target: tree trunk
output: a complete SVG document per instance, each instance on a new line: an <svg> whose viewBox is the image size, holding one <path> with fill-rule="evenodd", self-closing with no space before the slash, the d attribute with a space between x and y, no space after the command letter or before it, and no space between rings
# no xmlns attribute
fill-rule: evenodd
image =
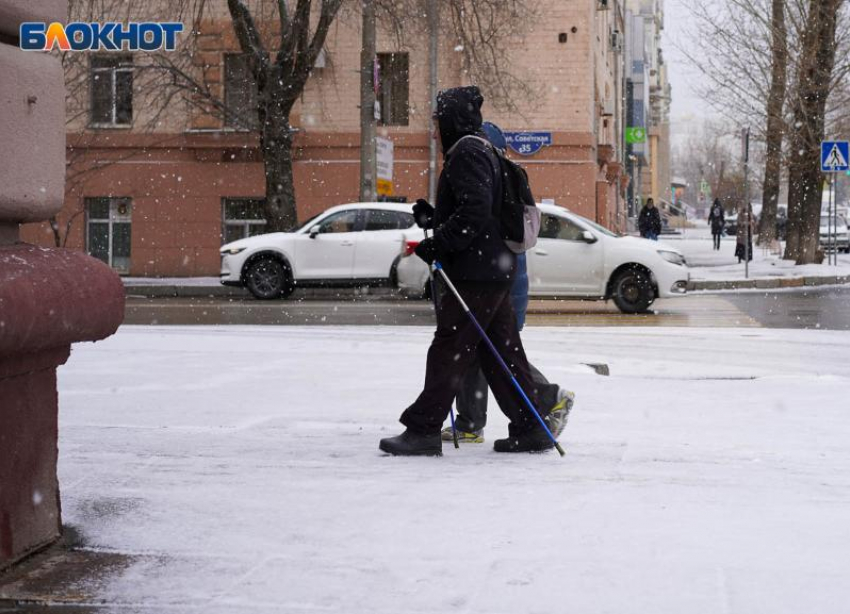
<svg viewBox="0 0 850 614"><path fill-rule="evenodd" d="M843 0L810 0L809 11L802 39L797 86L798 90L794 99L794 124L790 146L791 156L789 167L789 208L788 233L785 258L795 260L796 264L808 264L816 262L819 242L819 222L821 205L822 177L820 170L820 143L823 139L825 112L835 58L835 37L838 11Z"/></svg>
<svg viewBox="0 0 850 614"><path fill-rule="evenodd" d="M290 79L279 65L267 65L257 72L257 84L258 88L257 109L260 128L260 148L263 159L265 182L265 197L264 214L267 232L286 232L298 226L292 158L293 134L289 121L291 110L295 102L290 85Z"/></svg>
<svg viewBox="0 0 850 614"><path fill-rule="evenodd" d="M763 204L758 239L758 245L768 246L776 239L776 217L780 186L782 145L784 130L783 108L786 91L787 67L787 37L784 8L785 0L772 0L772 64L771 85L767 105L766 153L765 172L763 184Z"/></svg>
<svg viewBox="0 0 850 614"><path fill-rule="evenodd" d="M296 227L298 222L297 217L292 158L292 134L289 129L287 113L284 128L276 127L272 129L263 131L263 143L262 147L265 177L266 200L264 212L269 232L280 232L292 230Z"/></svg>

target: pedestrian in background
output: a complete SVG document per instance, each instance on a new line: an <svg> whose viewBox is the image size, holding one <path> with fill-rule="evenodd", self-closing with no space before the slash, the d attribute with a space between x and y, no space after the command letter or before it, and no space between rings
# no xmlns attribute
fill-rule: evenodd
<svg viewBox="0 0 850 614"><path fill-rule="evenodd" d="M457 417L454 425L460 443L484 443L483 430L486 425L489 392L486 380L477 358L465 375L456 399ZM535 384L541 392L541 402L544 407L550 408L552 431L556 438L560 435L566 425L575 397L574 393L552 385L541 372L529 363L529 367ZM523 330L529 299L529 284L526 260L526 253L517 254L517 271L510 293L510 299L516 318L517 331ZM507 145L504 134L498 126L490 122L484 122L482 128L491 144L504 155ZM446 426L442 432L442 440L452 442L454 435L452 426Z"/></svg>
<svg viewBox="0 0 850 614"><path fill-rule="evenodd" d="M657 241L660 234L662 226L660 213L654 203L654 200L650 197L639 213L638 224L638 228L641 236L651 240Z"/></svg>
<svg viewBox="0 0 850 614"><path fill-rule="evenodd" d="M713 250L720 250L721 237L723 233L725 225L725 218L724 211L719 198L715 198L708 218L708 222L711 227L713 242Z"/></svg>

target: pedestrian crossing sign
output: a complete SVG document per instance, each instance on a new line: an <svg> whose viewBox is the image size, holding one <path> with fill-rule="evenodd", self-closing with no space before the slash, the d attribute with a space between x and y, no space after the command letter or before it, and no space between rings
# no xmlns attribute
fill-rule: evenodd
<svg viewBox="0 0 850 614"><path fill-rule="evenodd" d="M821 144L821 166L822 172L842 172L850 170L850 143L847 141L823 141Z"/></svg>

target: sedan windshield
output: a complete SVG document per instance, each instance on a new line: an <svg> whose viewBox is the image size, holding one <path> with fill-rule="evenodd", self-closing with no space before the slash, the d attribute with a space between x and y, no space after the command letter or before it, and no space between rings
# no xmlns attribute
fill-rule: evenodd
<svg viewBox="0 0 850 614"><path fill-rule="evenodd" d="M591 228L608 236L618 238L622 236L582 216L575 214L571 214L576 218L582 223L585 224Z"/></svg>

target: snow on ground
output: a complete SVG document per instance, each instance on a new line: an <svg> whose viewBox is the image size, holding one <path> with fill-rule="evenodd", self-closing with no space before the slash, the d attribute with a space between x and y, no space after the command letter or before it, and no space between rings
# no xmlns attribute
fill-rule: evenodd
<svg viewBox="0 0 850 614"><path fill-rule="evenodd" d="M443 459L381 457L377 439L400 432L396 417L418 392L431 330L424 327L124 327L109 341L75 346L70 361L60 371L60 474L65 522L80 527L89 547L132 554L135 562L98 585L99 596L120 612L457 613L752 613L845 612L850 593L846 578L850 548L849 333L781 330L533 328L522 333L532 359L546 374L577 392L576 408L562 440L568 455L496 455L490 444L507 429L501 413L493 411L486 444L444 449ZM612 376L598 376L583 363L608 362Z"/></svg>
<svg viewBox="0 0 850 614"><path fill-rule="evenodd" d="M660 240L680 249L688 261L692 280L722 281L733 280L741 280L745 278L745 268L743 263L738 264L735 254L736 241L734 236L722 238L721 250L713 250L712 237L708 228L697 227L683 230L681 235L663 235ZM826 264L795 266L793 261L782 260L779 254L770 253L767 249L753 245L753 259L749 264L749 279L796 278L814 276L823 276L850 275L850 255L839 253L837 266L830 266Z"/></svg>

